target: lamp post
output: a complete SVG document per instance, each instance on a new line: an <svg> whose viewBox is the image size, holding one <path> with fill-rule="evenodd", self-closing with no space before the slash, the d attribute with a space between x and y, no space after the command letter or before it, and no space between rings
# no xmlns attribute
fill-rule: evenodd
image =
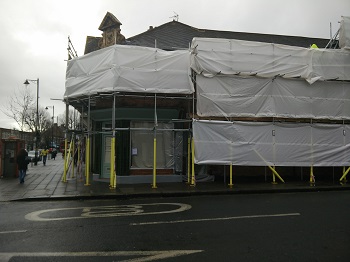
<svg viewBox="0 0 350 262"><path fill-rule="evenodd" d="M26 79L24 83L24 85L28 86L30 83L31 82L36 82L37 86L37 90L36 113L35 130L35 155L34 164L37 165L38 157L38 153L37 148L39 141L39 134L38 130L39 124L39 109L38 111L39 105L39 78L35 79L37 80Z"/></svg>
<svg viewBox="0 0 350 262"><path fill-rule="evenodd" d="M52 133L51 136L52 134L51 144L50 142L51 148L53 148L54 134L54 106L46 106L45 110L46 109L47 110L52 107L53 111L52 122L52 128L51 128Z"/></svg>

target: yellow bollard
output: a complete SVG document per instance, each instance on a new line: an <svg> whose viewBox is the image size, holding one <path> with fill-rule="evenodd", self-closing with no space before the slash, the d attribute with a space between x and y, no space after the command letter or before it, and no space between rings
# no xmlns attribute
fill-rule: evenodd
<svg viewBox="0 0 350 262"><path fill-rule="evenodd" d="M64 171L62 179L62 182L67 182L67 178L66 180L67 176L67 147L68 141L67 143L67 138L65 138L65 144L64 159Z"/></svg>
<svg viewBox="0 0 350 262"><path fill-rule="evenodd" d="M113 136L111 139L111 146L110 163L110 186L108 186L112 189L115 188L114 185L114 178L115 162L115 139Z"/></svg>
<svg viewBox="0 0 350 262"><path fill-rule="evenodd" d="M343 167L343 175L340 179L340 182L347 182L346 177L350 170L350 167L348 167L348 168L345 172L345 167Z"/></svg>
<svg viewBox="0 0 350 262"><path fill-rule="evenodd" d="M154 152L153 165L153 181L152 188L155 189L157 188L156 183L156 156L157 144L156 137L154 137L154 150L153 154Z"/></svg>
<svg viewBox="0 0 350 262"><path fill-rule="evenodd" d="M191 186L196 186L195 175L194 160L194 138L192 137L191 147L192 149L192 173Z"/></svg>
<svg viewBox="0 0 350 262"><path fill-rule="evenodd" d="M77 169L77 175L78 173L80 177L80 181L82 179L81 168L81 158L80 160L81 155L80 157L81 151L80 153L81 147L81 142L79 139L78 144L78 154Z"/></svg>
<svg viewBox="0 0 350 262"><path fill-rule="evenodd" d="M116 164L114 164L114 173L113 171L114 175L114 188L118 187L117 186L117 181L116 168ZM115 148L115 154L113 155L115 155L114 159L116 160L116 156L117 152ZM115 146L116 144L116 138L114 144Z"/></svg>
<svg viewBox="0 0 350 262"><path fill-rule="evenodd" d="M272 172L273 179L272 184L278 184L276 181L275 174L276 173ZM273 170L275 170L275 166L272 166Z"/></svg>
<svg viewBox="0 0 350 262"><path fill-rule="evenodd" d="M73 142L73 138L70 143L69 150L68 148L68 153L65 153L66 160L65 165L66 163L66 171L67 169L66 174L67 174L69 170L70 164L69 164L71 159L71 155Z"/></svg>
<svg viewBox="0 0 350 262"><path fill-rule="evenodd" d="M268 166L269 168L273 173L275 175L279 178L281 182L285 183L285 182L282 178L277 172L275 169L270 166Z"/></svg>
<svg viewBox="0 0 350 262"><path fill-rule="evenodd" d="M230 183L228 184L231 189L233 187L232 178L233 173L232 170L232 163L230 163Z"/></svg>
<svg viewBox="0 0 350 262"><path fill-rule="evenodd" d="M189 136L188 139L188 146L187 150L188 154L187 161L187 184L190 184L190 172L191 174L190 170L191 166L190 168L191 158L190 159L191 154L191 140Z"/></svg>
<svg viewBox="0 0 350 262"><path fill-rule="evenodd" d="M75 178L75 170L74 166L75 156L75 139L72 139L72 153L73 151L72 160L73 158L72 163L72 178Z"/></svg>
<svg viewBox="0 0 350 262"><path fill-rule="evenodd" d="M90 177L90 169L89 171L90 167L90 139L88 136L87 140L86 151L86 158L85 167L86 183L84 185L86 186L90 186L90 181L89 183Z"/></svg>
<svg viewBox="0 0 350 262"><path fill-rule="evenodd" d="M313 173L313 164L310 168L310 182L309 180L310 184L314 185L312 184L315 184L315 177Z"/></svg>

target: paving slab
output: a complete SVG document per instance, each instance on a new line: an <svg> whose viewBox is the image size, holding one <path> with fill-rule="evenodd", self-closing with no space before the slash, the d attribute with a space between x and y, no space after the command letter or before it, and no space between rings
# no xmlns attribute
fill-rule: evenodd
<svg viewBox="0 0 350 262"><path fill-rule="evenodd" d="M71 171L67 173L67 182L62 182L64 160L60 156L55 159L48 160L46 166L42 166L42 162L38 162L38 165L30 165L25 180L24 184L20 184L18 178L0 178L0 201L27 200L52 200L75 199L106 198L121 198L166 196L184 196L214 194L238 194L261 193L300 192L304 192L308 191L312 192L328 190L350 190L350 183L341 184L335 179L321 181L311 184L307 181L289 181L285 183L273 184L267 181L262 182L260 176L257 180L254 176L245 179L241 179L234 177L234 185L230 187L224 181L222 177L213 182L201 182L196 184L196 186L192 186L184 182L164 183L158 183L156 188L152 188L151 184L133 184L117 185L117 188L111 189L107 180L95 179L90 179L90 185L86 185L85 181L79 176L72 177ZM96 177L95 174L92 178Z"/></svg>

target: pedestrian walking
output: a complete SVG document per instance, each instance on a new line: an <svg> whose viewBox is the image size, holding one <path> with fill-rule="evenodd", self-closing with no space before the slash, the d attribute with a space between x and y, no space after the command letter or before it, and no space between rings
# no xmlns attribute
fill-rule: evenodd
<svg viewBox="0 0 350 262"><path fill-rule="evenodd" d="M19 150L16 160L17 166L18 164L19 176L20 184L22 184L24 183L24 179L26 175L26 170L27 172L29 162L28 155L27 151L23 148Z"/></svg>
<svg viewBox="0 0 350 262"><path fill-rule="evenodd" d="M57 154L57 150L58 149L54 148L51 153L52 157L51 155L52 159L54 159L54 161Z"/></svg>
<svg viewBox="0 0 350 262"><path fill-rule="evenodd" d="M41 151L41 154L43 158L43 164L45 167L46 164L47 156L49 152L49 150L47 148L47 147Z"/></svg>

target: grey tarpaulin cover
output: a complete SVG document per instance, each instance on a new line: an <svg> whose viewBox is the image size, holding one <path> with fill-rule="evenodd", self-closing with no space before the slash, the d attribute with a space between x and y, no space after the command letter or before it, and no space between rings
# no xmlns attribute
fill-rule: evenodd
<svg viewBox="0 0 350 262"><path fill-rule="evenodd" d="M200 164L226 164L256 166L264 166L268 165L283 166L350 166L350 157L349 153L350 145L350 129L349 125L292 123L250 122L210 121L207 120L193 120L193 133L195 144L195 163Z"/></svg>
<svg viewBox="0 0 350 262"><path fill-rule="evenodd" d="M241 117L271 117L329 119L338 120L350 119L350 82L338 81L318 81L310 85L305 81L300 79L270 78L263 78L243 76L217 76L210 78L198 74L197 79L197 115L202 116Z"/></svg>
<svg viewBox="0 0 350 262"><path fill-rule="evenodd" d="M254 166L274 165L279 166L350 166L350 153L349 125L333 124L312 124L313 119L350 120L350 53L346 50L313 49L265 43L226 39L217 39L195 38L192 43L191 68L196 72L197 96L197 115L204 117L265 117L309 119L311 123L245 122L193 120L193 132L195 148L195 163L200 164L228 164Z"/></svg>
<svg viewBox="0 0 350 262"><path fill-rule="evenodd" d="M190 94L194 91L190 76L189 58L190 54L189 50L170 51L166 51L154 48L134 46L114 45L68 61L66 76L66 85L65 98L72 98L84 95L93 95L102 92L126 92Z"/></svg>
<svg viewBox="0 0 350 262"><path fill-rule="evenodd" d="M190 78L190 66L198 74L195 79L197 87L197 112L200 116L213 117L278 117L315 119L350 120L350 71L350 52L346 50L335 50L313 49L246 41L222 39L206 39L194 38L192 45L192 52L184 50L170 52L153 48L130 46L114 45L68 61L66 77L66 87L65 98L76 98L80 96L93 95L102 92L121 92L191 94L195 91ZM214 121L193 121L193 127L195 146L195 161L199 164L269 165L294 166L350 166L349 141L350 125L328 124L278 123Z"/></svg>
<svg viewBox="0 0 350 262"><path fill-rule="evenodd" d="M269 78L280 76L286 78L300 78L304 79L311 84L319 80L327 80L331 79L344 80L350 80L350 53L344 50L304 48L277 44L246 41L231 39L193 38L192 45L191 68L196 72L205 76L210 77L222 74L229 75L255 76Z"/></svg>

